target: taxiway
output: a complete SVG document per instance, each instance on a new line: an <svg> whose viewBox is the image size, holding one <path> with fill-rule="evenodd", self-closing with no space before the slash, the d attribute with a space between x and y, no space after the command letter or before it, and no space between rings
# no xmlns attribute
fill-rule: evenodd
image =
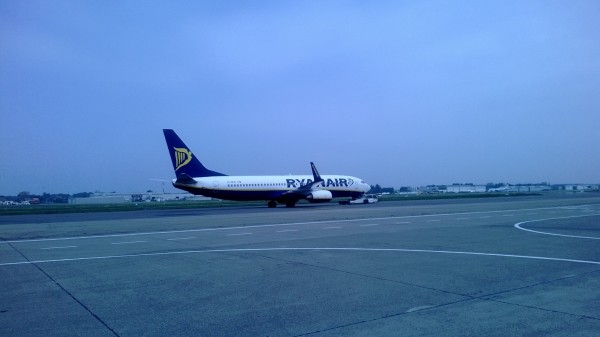
<svg viewBox="0 0 600 337"><path fill-rule="evenodd" d="M0 221L0 335L162 336L302 336L475 335L498 336L531 334L585 336L600 332L600 197L563 196L439 201L388 202L372 205L301 206L291 210L256 207L221 209L135 212L123 214L85 214L62 216L3 217Z"/></svg>

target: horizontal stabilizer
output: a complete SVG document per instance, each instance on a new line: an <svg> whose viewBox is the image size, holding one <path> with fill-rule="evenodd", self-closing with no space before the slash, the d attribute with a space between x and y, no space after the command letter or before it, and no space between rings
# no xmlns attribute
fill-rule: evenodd
<svg viewBox="0 0 600 337"><path fill-rule="evenodd" d="M197 181L187 174L183 173L182 174L178 174L177 177L176 183L183 184L193 184L197 183Z"/></svg>

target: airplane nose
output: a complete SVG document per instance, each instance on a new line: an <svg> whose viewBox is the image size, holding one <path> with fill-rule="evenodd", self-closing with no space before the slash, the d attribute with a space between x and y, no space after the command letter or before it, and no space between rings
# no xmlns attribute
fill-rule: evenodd
<svg viewBox="0 0 600 337"><path fill-rule="evenodd" d="M371 189L371 186L368 184L364 182L362 184L362 191L366 193L367 192Z"/></svg>

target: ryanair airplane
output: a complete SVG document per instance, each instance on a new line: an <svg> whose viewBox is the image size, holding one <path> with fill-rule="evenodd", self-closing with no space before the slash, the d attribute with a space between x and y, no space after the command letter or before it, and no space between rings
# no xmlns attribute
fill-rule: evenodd
<svg viewBox="0 0 600 337"><path fill-rule="evenodd" d="M312 176L306 175L271 176L229 176L206 168L182 141L172 129L164 129L163 131L176 176L172 183L174 187L198 195L227 200L245 201L256 200L265 200L270 208L276 207L277 203L292 207L302 198L312 203L328 202L335 198L341 197L356 198L360 197L370 189L369 185L360 179L355 177L342 175L320 175L311 161Z"/></svg>

